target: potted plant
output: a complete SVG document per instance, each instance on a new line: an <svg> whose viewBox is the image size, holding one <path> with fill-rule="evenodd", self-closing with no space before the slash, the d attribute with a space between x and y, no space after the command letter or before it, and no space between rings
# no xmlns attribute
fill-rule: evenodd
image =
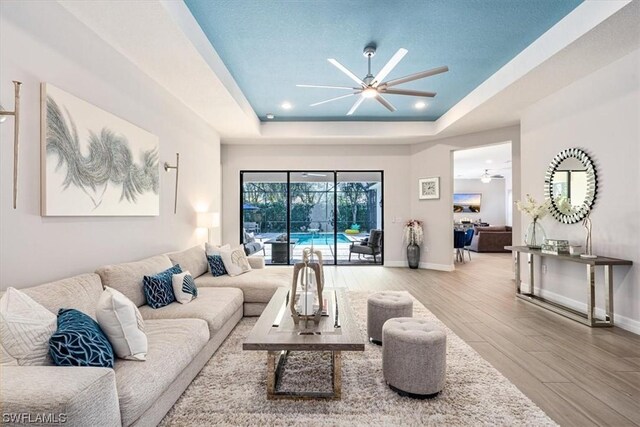
<svg viewBox="0 0 640 427"><path fill-rule="evenodd" d="M530 248L540 248L546 239L546 234L539 221L549 212L550 202L546 201L543 203L537 203L535 199L528 193L524 201L516 201L515 203L518 210L530 216L532 221L528 227L525 236L525 244Z"/></svg>
<svg viewBox="0 0 640 427"><path fill-rule="evenodd" d="M407 243L407 256L409 267L416 270L419 266L420 256L420 246L423 241L423 223L419 220L411 219L405 223L404 230L404 239Z"/></svg>

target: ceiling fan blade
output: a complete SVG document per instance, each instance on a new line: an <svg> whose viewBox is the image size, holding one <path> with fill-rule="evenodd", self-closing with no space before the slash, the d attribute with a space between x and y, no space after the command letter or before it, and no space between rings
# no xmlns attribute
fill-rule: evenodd
<svg viewBox="0 0 640 427"><path fill-rule="evenodd" d="M400 48L387 63L379 72L375 77L372 86L376 88L379 84L397 65L408 52L408 49Z"/></svg>
<svg viewBox="0 0 640 427"><path fill-rule="evenodd" d="M319 102L309 105L312 107L330 102L348 97L355 95L357 93L352 93L350 94L349 94L333 98Z"/></svg>
<svg viewBox="0 0 640 427"><path fill-rule="evenodd" d="M349 116L353 114L356 110L362 103L365 99L363 96L360 96L356 102L353 105L346 115Z"/></svg>
<svg viewBox="0 0 640 427"><path fill-rule="evenodd" d="M387 89L383 87L379 89L383 93L388 94L403 95L407 95L421 97L435 97L437 93L433 92L417 91L413 90L391 89Z"/></svg>
<svg viewBox="0 0 640 427"><path fill-rule="evenodd" d="M443 66L436 68L420 72L407 76L397 79L386 82L381 84L381 86L389 87L408 82L439 74L445 72L449 70L447 66Z"/></svg>
<svg viewBox="0 0 640 427"><path fill-rule="evenodd" d="M341 64L335 59L329 57L328 61L357 83L362 87L365 87L366 85L363 81L345 67Z"/></svg>
<svg viewBox="0 0 640 427"><path fill-rule="evenodd" d="M314 85L299 84L295 85L298 87L309 88L313 88L334 89L339 89L350 90L359 89L361 88L357 88L342 86L334 86L318 85Z"/></svg>
<svg viewBox="0 0 640 427"><path fill-rule="evenodd" d="M396 108L390 103L385 99L378 93L375 98L375 99L388 109L389 111L394 112L396 111Z"/></svg>

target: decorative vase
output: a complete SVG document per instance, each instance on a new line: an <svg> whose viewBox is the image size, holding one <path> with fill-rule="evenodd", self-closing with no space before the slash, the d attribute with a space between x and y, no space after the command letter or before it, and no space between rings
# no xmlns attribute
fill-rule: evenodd
<svg viewBox="0 0 640 427"><path fill-rule="evenodd" d="M528 227L527 231L525 235L525 244L530 248L540 248L546 240L546 234L543 228L536 218L534 219Z"/></svg>
<svg viewBox="0 0 640 427"><path fill-rule="evenodd" d="M419 267L420 255L420 246L414 243L412 243L407 246L407 256L409 267L412 269L416 269Z"/></svg>

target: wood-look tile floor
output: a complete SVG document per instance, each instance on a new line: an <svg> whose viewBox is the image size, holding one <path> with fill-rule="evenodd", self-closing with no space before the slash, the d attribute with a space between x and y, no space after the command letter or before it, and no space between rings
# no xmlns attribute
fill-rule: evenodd
<svg viewBox="0 0 640 427"><path fill-rule="evenodd" d="M458 264L455 272L360 266L325 267L326 283L355 290L407 290L504 375L561 426L640 426L640 336L616 327L593 329L515 298L511 254L474 254L470 263Z"/></svg>

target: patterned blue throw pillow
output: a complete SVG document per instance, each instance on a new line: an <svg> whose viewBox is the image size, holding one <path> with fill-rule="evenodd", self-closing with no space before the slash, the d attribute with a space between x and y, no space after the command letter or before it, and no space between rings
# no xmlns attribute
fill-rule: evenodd
<svg viewBox="0 0 640 427"><path fill-rule="evenodd" d="M220 255L207 255L207 259L210 267L211 272L214 277L217 277L228 274Z"/></svg>
<svg viewBox="0 0 640 427"><path fill-rule="evenodd" d="M177 264L172 267L164 271L153 276L144 276L143 283L144 292L148 305L155 309L163 307L175 301L175 297L172 285L172 275L182 273L181 265Z"/></svg>
<svg viewBox="0 0 640 427"><path fill-rule="evenodd" d="M68 366L113 367L115 358L112 346L96 321L89 316L75 309L60 309L58 313L56 332L52 335L49 341L49 352L56 366Z"/></svg>

